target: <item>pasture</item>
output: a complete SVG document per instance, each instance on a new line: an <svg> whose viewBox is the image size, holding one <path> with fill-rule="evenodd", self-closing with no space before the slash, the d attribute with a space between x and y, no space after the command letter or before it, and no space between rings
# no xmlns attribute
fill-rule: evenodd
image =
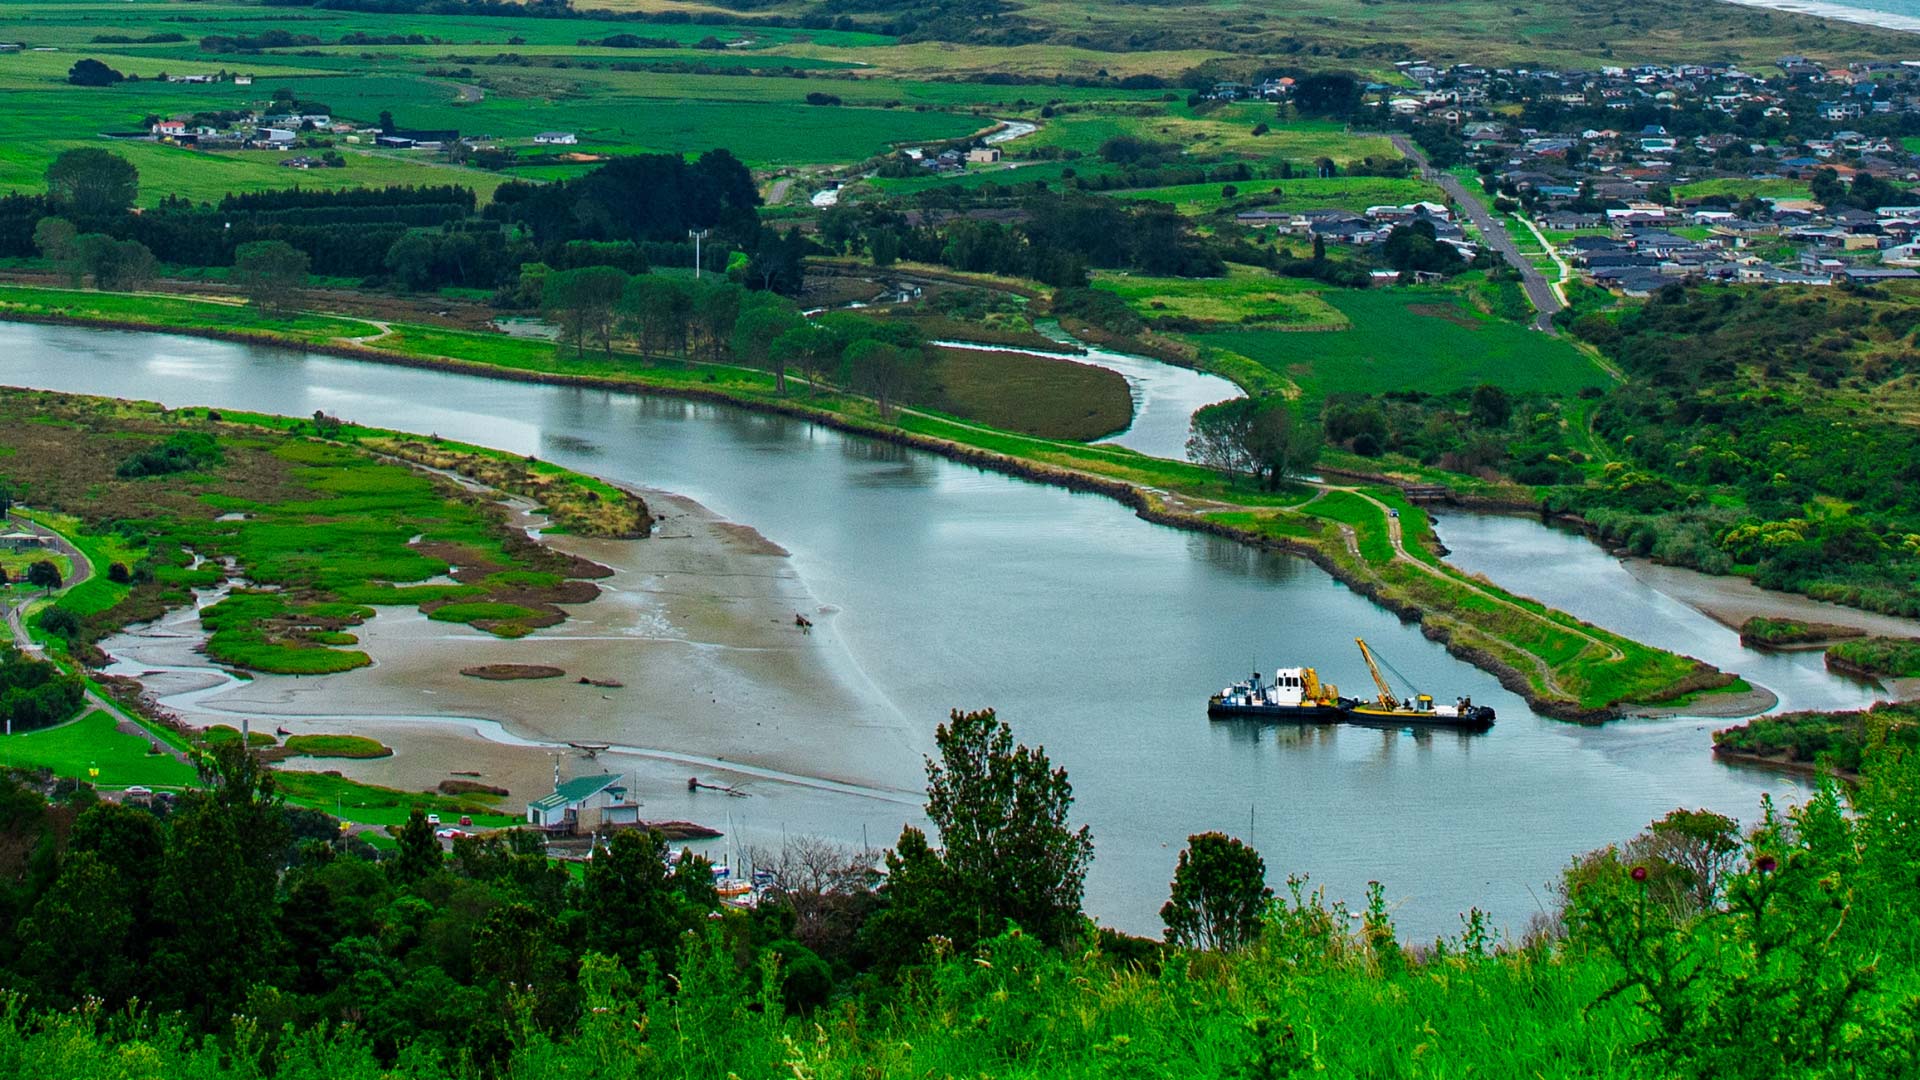
<svg viewBox="0 0 1920 1080"><path fill-rule="evenodd" d="M1094 287L1119 295L1137 314L1147 319L1168 315L1210 323L1279 325L1294 329L1341 329L1351 324L1346 313L1321 295L1321 285L1308 279L1280 277L1249 267L1235 267L1229 277L1209 279L1156 277L1104 271L1095 277Z"/></svg>
<svg viewBox="0 0 1920 1080"><path fill-rule="evenodd" d="M1163 202L1174 205L1181 213L1192 215L1256 209L1295 211L1329 208L1361 211L1370 206L1386 204L1398 205L1418 201L1445 202L1444 193L1435 185L1418 179L1346 176L1329 178L1305 177L1233 182L1236 194L1232 199L1223 195L1224 184L1209 183L1109 192L1115 197Z"/></svg>
<svg viewBox="0 0 1920 1080"><path fill-rule="evenodd" d="M1267 329L1222 330L1194 335L1195 340L1254 360L1293 380L1306 400L1319 400L1333 393L1442 392L1491 382L1514 392L1572 393L1583 387L1608 385L1607 375L1567 341L1471 309L1456 292L1442 288L1398 288L1329 292L1322 298L1346 317L1349 326L1337 331L1305 332Z"/></svg>

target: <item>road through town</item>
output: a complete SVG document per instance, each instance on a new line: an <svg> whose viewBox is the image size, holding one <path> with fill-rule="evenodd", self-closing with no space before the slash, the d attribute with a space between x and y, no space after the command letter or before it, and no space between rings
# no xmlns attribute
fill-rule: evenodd
<svg viewBox="0 0 1920 1080"><path fill-rule="evenodd" d="M1445 171L1433 168L1419 147L1404 135L1392 134L1390 138L1395 148L1417 165L1423 177L1438 184L1480 231L1484 242L1492 247L1520 272L1524 291L1537 312L1532 326L1549 334L1557 333L1551 320L1564 306L1545 277L1522 252L1512 236L1479 199L1468 193L1457 177Z"/></svg>

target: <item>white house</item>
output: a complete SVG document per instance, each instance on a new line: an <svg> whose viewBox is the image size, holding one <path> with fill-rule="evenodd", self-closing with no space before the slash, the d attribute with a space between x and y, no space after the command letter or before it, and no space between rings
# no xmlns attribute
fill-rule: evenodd
<svg viewBox="0 0 1920 1080"><path fill-rule="evenodd" d="M619 774L600 774L579 777L556 784L551 794L529 802L526 812L527 823L541 829L570 832L577 830L582 823L605 825L632 825L638 822L638 803L628 801L628 789Z"/></svg>
<svg viewBox="0 0 1920 1080"><path fill-rule="evenodd" d="M534 136L533 140L536 144L549 145L574 145L578 143L578 138L575 133L567 132L544 132Z"/></svg>

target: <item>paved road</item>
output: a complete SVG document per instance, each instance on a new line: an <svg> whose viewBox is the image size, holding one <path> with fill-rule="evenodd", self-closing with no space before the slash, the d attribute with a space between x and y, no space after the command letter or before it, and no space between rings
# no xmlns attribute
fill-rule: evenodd
<svg viewBox="0 0 1920 1080"><path fill-rule="evenodd" d="M1499 252L1521 273L1523 289L1538 313L1532 324L1535 328L1549 334L1557 333L1551 320L1564 306L1545 277L1523 254L1504 224L1494 218L1482 202L1468 193L1459 180L1450 173L1432 168L1420 148L1405 135L1391 134L1390 139L1396 148L1419 167L1422 176L1440 185L1480 231L1485 242Z"/></svg>

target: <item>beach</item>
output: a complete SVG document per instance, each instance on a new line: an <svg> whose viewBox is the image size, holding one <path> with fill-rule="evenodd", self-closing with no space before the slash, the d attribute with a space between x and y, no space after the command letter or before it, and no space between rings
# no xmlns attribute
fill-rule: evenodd
<svg viewBox="0 0 1920 1080"><path fill-rule="evenodd" d="M1920 16L1887 12L1823 2L1819 0L1725 0L1742 6L1774 10L1872 26L1885 29L1920 33ZM1920 56L1920 43L1916 43L1916 56Z"/></svg>

